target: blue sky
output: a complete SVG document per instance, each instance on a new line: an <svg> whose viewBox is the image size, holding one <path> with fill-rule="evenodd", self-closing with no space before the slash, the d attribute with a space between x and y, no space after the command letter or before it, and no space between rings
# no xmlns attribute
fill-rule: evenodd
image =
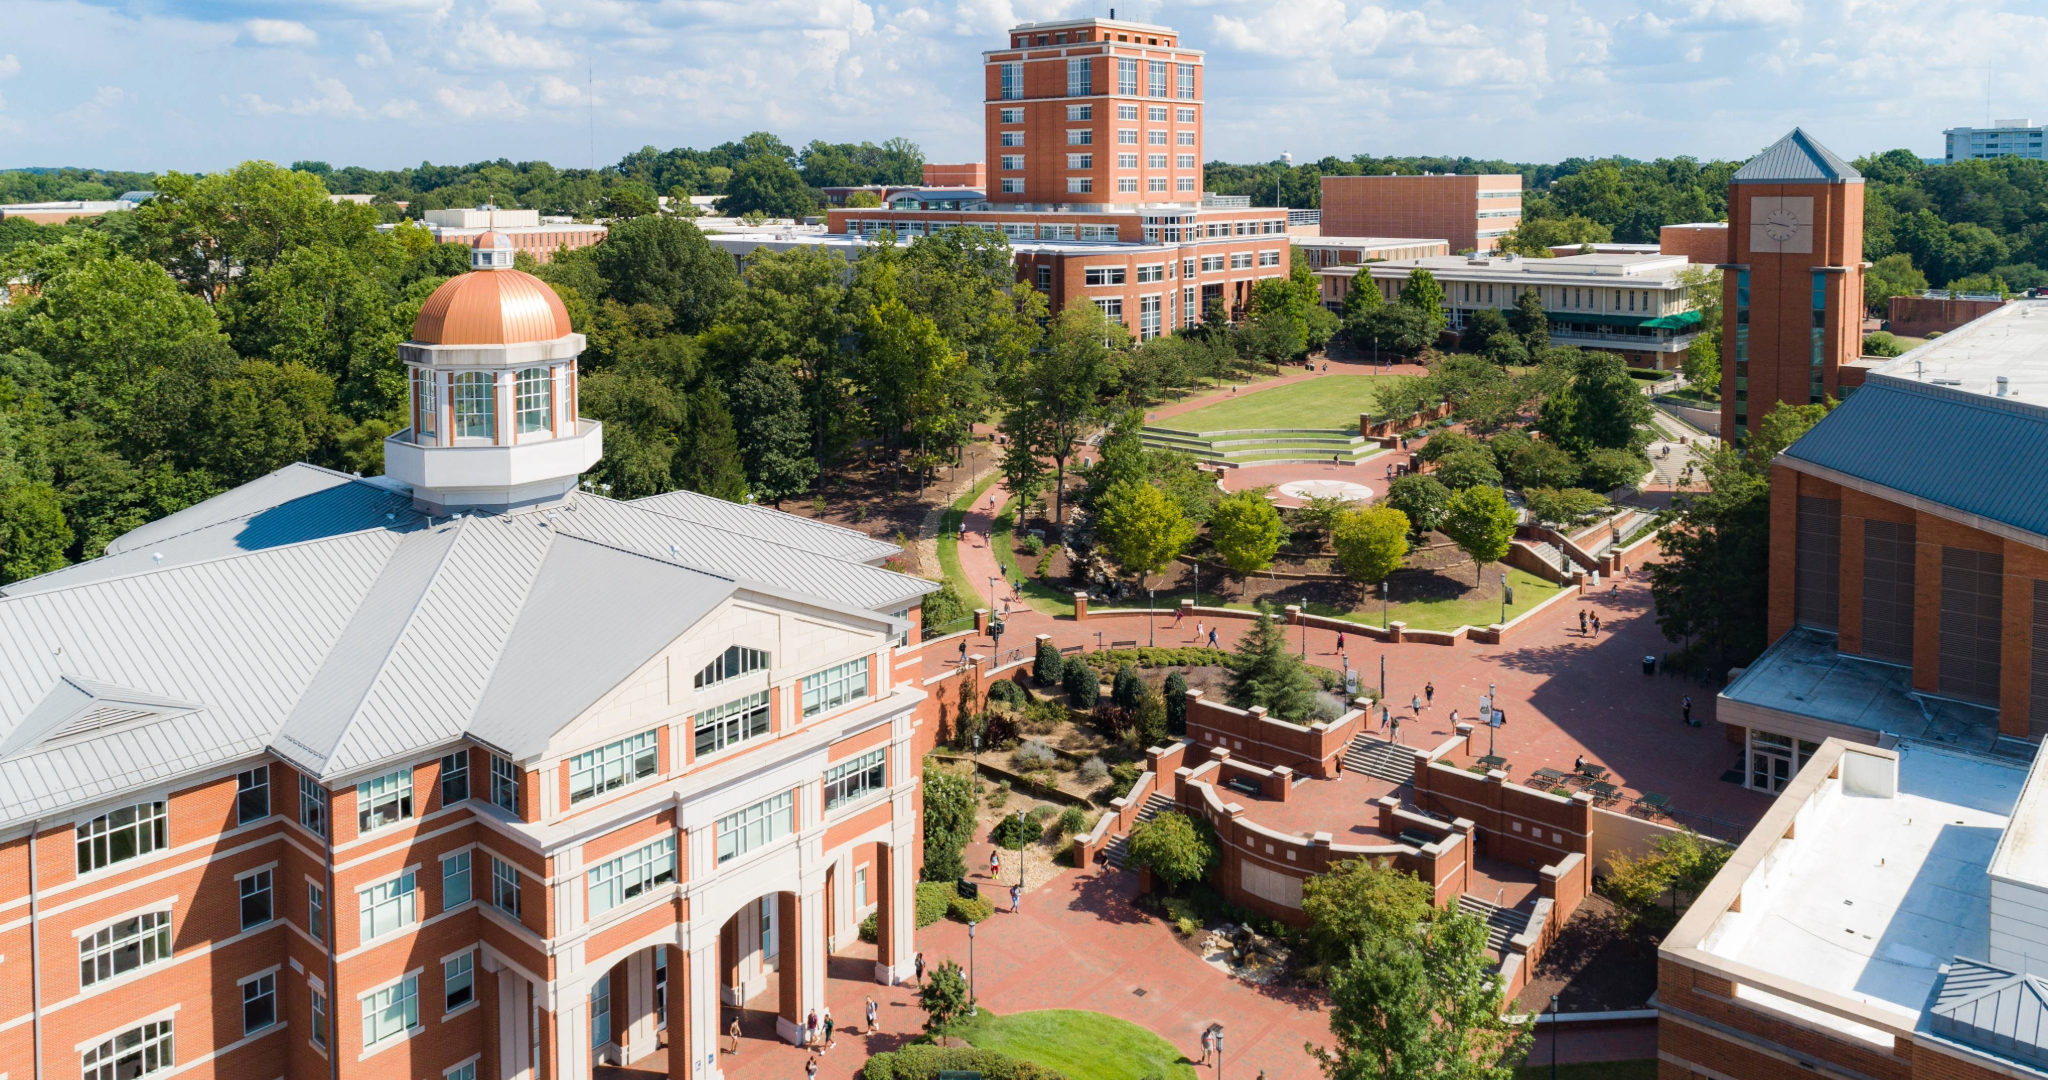
<svg viewBox="0 0 2048 1080"><path fill-rule="evenodd" d="M1016 22L1108 12L1093 0L310 0L6 0L0 37L0 164L206 170L254 157L390 167L504 157L586 166L643 146L707 146L765 128L793 143L910 137L937 161L980 158L979 55ZM1549 162L1576 155L1745 157L1799 123L1844 156L1901 146L1935 156L1945 127L1994 117L2048 117L2048 96L2033 78L2048 31L2048 5L2020 0L1228 0L1117 2L1119 16L1168 23L1209 54L1207 157L1231 161L1431 152Z"/></svg>

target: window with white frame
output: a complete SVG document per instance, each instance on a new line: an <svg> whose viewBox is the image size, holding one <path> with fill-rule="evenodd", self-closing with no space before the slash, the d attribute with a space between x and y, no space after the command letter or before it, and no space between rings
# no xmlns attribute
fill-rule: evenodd
<svg viewBox="0 0 2048 1080"><path fill-rule="evenodd" d="M805 677L802 681L802 711L806 718L867 696L869 657L864 656Z"/></svg>
<svg viewBox="0 0 2048 1080"><path fill-rule="evenodd" d="M1003 223L1000 231L1008 238L1012 240L1026 240L1033 239L1035 230L1033 225L1029 223Z"/></svg>
<svg viewBox="0 0 2048 1080"><path fill-rule="evenodd" d="M672 834L592 868L587 874L590 916L594 917L620 905L658 885L674 881L676 876L676 842Z"/></svg>
<svg viewBox="0 0 2048 1080"><path fill-rule="evenodd" d="M132 1080L170 1071L174 1065L173 1021L169 1018L128 1029L84 1050L82 1054L82 1080Z"/></svg>
<svg viewBox="0 0 2048 1080"><path fill-rule="evenodd" d="M1164 146L1168 144L1168 131L1161 129L1153 129L1146 132L1146 144L1154 146Z"/></svg>
<svg viewBox="0 0 2048 1080"><path fill-rule="evenodd" d="M1025 132L1021 131L1005 131L1000 133L999 140L999 145L1003 147L1023 147Z"/></svg>
<svg viewBox="0 0 2048 1080"><path fill-rule="evenodd" d="M1023 64L1018 61L1000 64L1000 95L1003 100L1017 100L1023 98Z"/></svg>
<svg viewBox="0 0 2048 1080"><path fill-rule="evenodd" d="M1165 277L1165 264L1151 264L1137 266L1137 282L1146 283L1162 281Z"/></svg>
<svg viewBox="0 0 2048 1080"><path fill-rule="evenodd" d="M1226 255L1203 255L1201 259L1201 268L1203 272L1220 272L1226 268Z"/></svg>
<svg viewBox="0 0 2048 1080"><path fill-rule="evenodd" d="M1107 267L1089 267L1084 269L1084 285L1091 286L1122 285L1126 280L1126 269L1120 266L1109 266Z"/></svg>
<svg viewBox="0 0 2048 1080"><path fill-rule="evenodd" d="M1175 167L1179 169L1193 169L1195 166L1195 156L1191 154L1181 154L1176 156L1176 163Z"/></svg>
<svg viewBox="0 0 2048 1080"><path fill-rule="evenodd" d="M857 801L886 789L886 747L868 753L858 758L828 768L824 780L824 806L828 810Z"/></svg>
<svg viewBox="0 0 2048 1080"><path fill-rule="evenodd" d="M1080 176L1067 178L1067 192L1075 194L1092 193L1092 177Z"/></svg>
<svg viewBox="0 0 2048 1080"><path fill-rule="evenodd" d="M441 909L447 911L468 902L472 896L472 853L466 850L445 857L441 860L442 878L442 890Z"/></svg>
<svg viewBox="0 0 2048 1080"><path fill-rule="evenodd" d="M262 975L241 984L243 1007L244 1035L251 1035L273 1025L277 1020L275 972Z"/></svg>
<svg viewBox="0 0 2048 1080"><path fill-rule="evenodd" d="M1138 180L1134 177L1122 177L1117 180L1118 190L1121 193L1135 193L1138 189Z"/></svg>
<svg viewBox="0 0 2048 1080"><path fill-rule="evenodd" d="M1176 178L1176 190L1183 192L1191 192L1195 190L1195 178L1187 177Z"/></svg>
<svg viewBox="0 0 2048 1080"><path fill-rule="evenodd" d="M324 943L327 937L325 889L308 881L307 891L307 929L315 941Z"/></svg>
<svg viewBox="0 0 2048 1080"><path fill-rule="evenodd" d="M167 846L167 803L159 800L121 808L91 819L77 827L77 870L82 874L136 858Z"/></svg>
<svg viewBox="0 0 2048 1080"><path fill-rule="evenodd" d="M492 880L492 905L516 918L520 915L520 884L519 873L516 867L493 856L491 860Z"/></svg>
<svg viewBox="0 0 2048 1080"><path fill-rule="evenodd" d="M1092 105L1067 105L1066 110L1066 117L1069 122L1080 122L1092 120Z"/></svg>
<svg viewBox="0 0 2048 1080"><path fill-rule="evenodd" d="M1138 145L1138 129L1118 129L1117 140L1120 145Z"/></svg>
<svg viewBox="0 0 2048 1080"><path fill-rule="evenodd" d="M1195 65L1184 63L1177 65L1177 97L1184 100L1191 100L1195 98ZM1186 113L1192 110L1181 110Z"/></svg>
<svg viewBox="0 0 2048 1080"><path fill-rule="evenodd" d="M167 910L146 913L116 921L80 938L80 986L91 986L134 970L167 960L172 956L171 912Z"/></svg>
<svg viewBox="0 0 2048 1080"><path fill-rule="evenodd" d="M1133 169L1137 167L1139 154L1133 153L1119 153L1117 156L1117 166L1121 169Z"/></svg>
<svg viewBox="0 0 2048 1080"><path fill-rule="evenodd" d="M1077 227L1080 240L1097 240L1116 241L1119 237L1117 226L1113 225L1092 225L1084 224Z"/></svg>
<svg viewBox="0 0 2048 1080"><path fill-rule="evenodd" d="M1168 108L1163 106L1149 106L1146 111L1148 120L1152 122L1163 123L1168 120Z"/></svg>
<svg viewBox="0 0 2048 1080"><path fill-rule="evenodd" d="M655 728L572 757L570 764L570 803L576 803L654 775L658 769L659 731Z"/></svg>
<svg viewBox="0 0 2048 1080"><path fill-rule="evenodd" d="M467 800L469 796L468 775L469 754L466 748L442 757L440 768L441 803L444 807Z"/></svg>
<svg viewBox="0 0 2048 1080"><path fill-rule="evenodd" d="M1117 59L1117 94L1134 95L1138 92L1138 62L1134 59Z"/></svg>
<svg viewBox="0 0 2048 1080"><path fill-rule="evenodd" d="M468 951L443 962L444 1013L460 1009L474 1001L474 951Z"/></svg>
<svg viewBox="0 0 2048 1080"><path fill-rule="evenodd" d="M1168 154L1147 154L1147 167L1151 169L1165 169L1167 166Z"/></svg>
<svg viewBox="0 0 2048 1080"><path fill-rule="evenodd" d="M238 878L240 929L247 930L271 921L273 914L272 872L268 868Z"/></svg>
<svg viewBox="0 0 2048 1080"><path fill-rule="evenodd" d="M1163 177L1153 177L1147 179L1147 188L1148 192L1164 192L1167 190L1168 182L1167 178Z"/></svg>
<svg viewBox="0 0 2048 1080"><path fill-rule="evenodd" d="M319 988L309 988L310 1037L314 1046L324 1049L327 1045L328 1033L328 1018L327 997Z"/></svg>
<svg viewBox="0 0 2048 1080"><path fill-rule="evenodd" d="M1248 252L1234 253L1230 256L1232 269L1247 269L1253 265L1253 254Z"/></svg>
<svg viewBox="0 0 2048 1080"><path fill-rule="evenodd" d="M1148 61L1147 90L1150 97L1168 97L1168 63L1164 61Z"/></svg>
<svg viewBox="0 0 2048 1080"><path fill-rule="evenodd" d="M412 797L412 774L409 766L360 783L357 792L359 832L368 833L413 816Z"/></svg>
<svg viewBox="0 0 2048 1080"><path fill-rule="evenodd" d="M452 376L454 431L455 437L470 437L491 438L495 437L495 387L493 374L485 372L458 372Z"/></svg>
<svg viewBox="0 0 2048 1080"><path fill-rule="evenodd" d="M1196 118L1196 109L1189 107L1181 107L1176 110L1177 114L1176 120L1180 123L1194 123Z"/></svg>
<svg viewBox="0 0 2048 1080"><path fill-rule="evenodd" d="M519 370L515 382L516 431L521 434L550 430L552 426L553 400L553 378L550 369L543 366Z"/></svg>
<svg viewBox="0 0 2048 1080"><path fill-rule="evenodd" d="M1180 131L1175 133L1175 141L1177 145L1185 147L1193 147L1196 143L1196 133L1192 131Z"/></svg>
<svg viewBox="0 0 2048 1080"><path fill-rule="evenodd" d="M793 827L794 791L779 794L719 820L717 824L717 861L724 863L750 851L761 848L790 833Z"/></svg>
<svg viewBox="0 0 2048 1080"><path fill-rule="evenodd" d="M443 1080L477 1080L477 1061L471 1060L444 1072ZM657 953L658 958L663 954Z"/></svg>
<svg viewBox="0 0 2048 1080"><path fill-rule="evenodd" d="M1067 62L1067 95L1073 97L1088 96L1092 94L1092 71L1091 60L1084 58L1069 58Z"/></svg>
<svg viewBox="0 0 2048 1080"><path fill-rule="evenodd" d="M368 1050L400 1038L419 1026L417 975L408 975L400 981L362 998L363 1048Z"/></svg>
<svg viewBox="0 0 2048 1080"><path fill-rule="evenodd" d="M999 110L999 123L1004 124L1020 124L1024 122L1024 114L1025 110L1021 107L1004 107Z"/></svg>
<svg viewBox="0 0 2048 1080"><path fill-rule="evenodd" d="M698 713L694 720L694 752L698 757L714 753L727 747L768 733L771 719L770 696L765 690Z"/></svg>
<svg viewBox="0 0 2048 1080"><path fill-rule="evenodd" d="M501 809L514 814L518 813L519 773L514 763L507 759L492 754L490 760L491 802Z"/></svg>
<svg viewBox="0 0 2048 1080"><path fill-rule="evenodd" d="M1006 178L1001 179L1001 189L1003 193L1023 193L1025 189L1025 182L1023 178Z"/></svg>
<svg viewBox="0 0 2048 1080"><path fill-rule="evenodd" d="M437 428L437 401L434 390L434 378L430 371L419 368L410 368L410 381L417 440L435 438Z"/></svg>
<svg viewBox="0 0 2048 1080"><path fill-rule="evenodd" d="M1117 109L1117 119L1123 121L1133 121L1138 119L1139 113L1139 107L1134 104L1118 104Z"/></svg>
<svg viewBox="0 0 2048 1080"><path fill-rule="evenodd" d="M237 825L246 824L270 816L269 782L269 772L267 764L237 774Z"/></svg>
<svg viewBox="0 0 2048 1080"><path fill-rule="evenodd" d="M1093 301L1106 317L1112 321L1121 321L1122 309L1122 298L1094 298Z"/></svg>
<svg viewBox="0 0 2048 1080"><path fill-rule="evenodd" d="M1001 156L1001 169L1005 171L1021 171L1025 168L1024 155L1018 154L1014 155L1006 154Z"/></svg>
<svg viewBox="0 0 2048 1080"><path fill-rule="evenodd" d="M1148 341L1159 336L1161 332L1161 296L1154 295L1140 298L1140 310L1139 331L1141 340Z"/></svg>
<svg viewBox="0 0 2048 1080"><path fill-rule="evenodd" d="M1197 325L1199 318L1199 306L1197 297L1198 287L1194 286L1188 286L1183 289L1181 320L1183 326L1190 327Z"/></svg>
<svg viewBox="0 0 2048 1080"><path fill-rule="evenodd" d="M694 689L704 689L740 675L767 669L770 665L770 655L767 651L734 645L729 647L697 673L694 680Z"/></svg>
<svg viewBox="0 0 2048 1080"><path fill-rule="evenodd" d="M415 872L408 870L396 878L359 890L360 940L367 942L417 923L417 893Z"/></svg>
<svg viewBox="0 0 2048 1080"><path fill-rule="evenodd" d="M1259 265L1267 267L1276 266L1280 264L1280 256L1278 251L1264 251L1259 254Z"/></svg>
<svg viewBox="0 0 2048 1080"><path fill-rule="evenodd" d="M1088 170L1093 168L1093 153L1069 153L1067 157L1067 168L1074 170Z"/></svg>
<svg viewBox="0 0 2048 1080"><path fill-rule="evenodd" d="M1066 143L1071 146L1077 146L1092 145L1093 129L1085 128L1067 129L1066 136Z"/></svg>
<svg viewBox="0 0 2048 1080"><path fill-rule="evenodd" d="M1191 278L1197 276L1197 259L1193 257L1187 257L1182 260L1181 273L1183 277Z"/></svg>
<svg viewBox="0 0 2048 1080"><path fill-rule="evenodd" d="M589 999L591 1048L596 1051L611 1042L611 1001L609 972L593 982Z"/></svg>

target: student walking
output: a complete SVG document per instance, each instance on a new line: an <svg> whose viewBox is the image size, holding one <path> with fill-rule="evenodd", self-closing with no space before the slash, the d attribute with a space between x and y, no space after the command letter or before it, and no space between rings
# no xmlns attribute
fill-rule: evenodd
<svg viewBox="0 0 2048 1080"><path fill-rule="evenodd" d="M993 880L998 878L1000 869L999 849L992 848L989 857L989 863L988 876Z"/></svg>
<svg viewBox="0 0 2048 1080"><path fill-rule="evenodd" d="M1195 637L1197 641L1201 641L1206 631L1206 626L1205 622L1198 620L1196 633Z"/></svg>
<svg viewBox="0 0 2048 1080"><path fill-rule="evenodd" d="M1433 680L1426 683L1424 690L1424 707L1428 708L1433 706L1433 699L1434 693Z"/></svg>
<svg viewBox="0 0 2048 1080"><path fill-rule="evenodd" d="M1218 648L1217 633L1215 628L1210 628L1207 637L1207 643L1209 648L1214 649Z"/></svg>
<svg viewBox="0 0 2048 1080"><path fill-rule="evenodd" d="M1422 702L1421 695L1411 695L1411 714L1418 716L1422 709Z"/></svg>
<svg viewBox="0 0 2048 1080"><path fill-rule="evenodd" d="M815 1055L807 1058L805 1070L807 1080L815 1080L819 1067L819 1060Z"/></svg>
<svg viewBox="0 0 2048 1080"><path fill-rule="evenodd" d="M819 1016L814 1008L809 1012L806 1024L806 1045L813 1047L817 1045L819 1033Z"/></svg>
<svg viewBox="0 0 2048 1080"><path fill-rule="evenodd" d="M1339 630L1336 639L1336 649L1340 655L1344 653L1345 647L1345 636L1343 631Z"/></svg>
<svg viewBox="0 0 2048 1080"><path fill-rule="evenodd" d="M865 1003L865 1009L867 1033L871 1035L879 1033L879 1015L878 1006L872 996L867 996Z"/></svg>
<svg viewBox="0 0 2048 1080"><path fill-rule="evenodd" d="M824 1045L820 1052L828 1050L835 1044L834 1037L835 1024L828 1005L824 1010L822 1022Z"/></svg>
<svg viewBox="0 0 2048 1080"><path fill-rule="evenodd" d="M1582 608L1579 613L1580 632L1582 637L1587 634L1588 622L1588 612Z"/></svg>
<svg viewBox="0 0 2048 1080"><path fill-rule="evenodd" d="M1691 726L1693 722L1691 716L1692 700L1689 694L1683 697L1682 706L1682 717L1685 724Z"/></svg>
<svg viewBox="0 0 2048 1080"><path fill-rule="evenodd" d="M925 970L925 961L921 952L917 952L914 957L913 966L915 981L917 985L922 986L922 981Z"/></svg>
<svg viewBox="0 0 2048 1080"><path fill-rule="evenodd" d="M1010 887L1010 892L1011 910L1013 914L1020 913L1021 909L1021 901L1022 889L1021 885L1013 884Z"/></svg>
<svg viewBox="0 0 2048 1080"><path fill-rule="evenodd" d="M1591 615L1592 633L1596 638L1601 629L1601 621L1597 612Z"/></svg>
<svg viewBox="0 0 2048 1080"><path fill-rule="evenodd" d="M727 1052L735 1056L740 1052L741 1022L736 1015L732 1020L728 1030L728 1036L731 1043Z"/></svg>
<svg viewBox="0 0 2048 1080"><path fill-rule="evenodd" d="M1198 1064L1205 1066L1209 1064L1213 1051L1213 1043L1214 1035L1213 1028L1205 1028L1202 1033L1201 1040L1202 1056Z"/></svg>

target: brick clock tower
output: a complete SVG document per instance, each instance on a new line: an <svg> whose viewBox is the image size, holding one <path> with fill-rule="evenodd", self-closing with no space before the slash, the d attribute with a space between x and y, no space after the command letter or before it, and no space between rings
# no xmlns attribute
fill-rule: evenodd
<svg viewBox="0 0 2048 1080"><path fill-rule="evenodd" d="M1728 189L1730 263L1724 264L1724 362L1721 419L1723 436L1742 441L1777 404L1806 404L1841 395L1837 374L1843 364L1860 357L1863 301L1863 177L1850 165L1797 128L1736 171Z"/></svg>

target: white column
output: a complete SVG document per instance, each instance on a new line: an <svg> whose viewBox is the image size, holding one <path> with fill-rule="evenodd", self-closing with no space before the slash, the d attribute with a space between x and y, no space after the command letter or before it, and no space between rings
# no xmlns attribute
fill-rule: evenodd
<svg viewBox="0 0 2048 1080"><path fill-rule="evenodd" d="M707 929L700 927L691 940L702 943L687 953L686 1003L677 1003L676 972L671 972L671 1055L686 1044L692 1056L688 1075L691 1080L723 1080L719 1047L724 1037L723 1013L720 1002L720 977L718 967L719 926L713 925ZM673 1028L679 1021L687 1025L687 1038L681 1038Z"/></svg>
<svg viewBox="0 0 2048 1080"><path fill-rule="evenodd" d="M652 1053L657 1047L657 1030L654 1006L654 950L644 949L628 956L624 969L628 1020L626 1030L618 1034L623 1063L630 1063Z"/></svg>
<svg viewBox="0 0 2048 1080"><path fill-rule="evenodd" d="M591 1080L591 1030L589 1024L589 987L584 984L557 985L554 1016L557 1054L557 1067L553 1080Z"/></svg>
<svg viewBox="0 0 2048 1080"><path fill-rule="evenodd" d="M527 1063L529 1041L527 1031L531 1015L529 992L530 984L511 968L501 967L496 971L498 1012L497 1020L499 1080L524 1080L531 1075Z"/></svg>

